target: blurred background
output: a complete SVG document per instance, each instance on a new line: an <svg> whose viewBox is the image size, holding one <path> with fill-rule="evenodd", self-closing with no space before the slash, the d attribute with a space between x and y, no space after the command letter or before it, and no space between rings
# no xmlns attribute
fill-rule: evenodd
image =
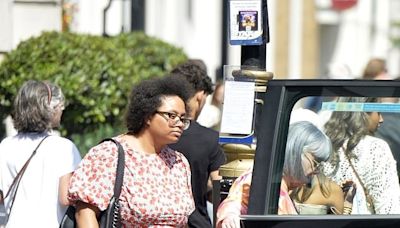
<svg viewBox="0 0 400 228"><path fill-rule="evenodd" d="M86 34L112 36L122 33L139 30L183 49L189 58L200 58L206 62L210 76L215 80L222 77L221 70L223 65L240 65L240 46L229 46L227 29L228 0L0 0L0 56L12 50L22 41L32 36L38 36L44 31L68 31ZM329 67L345 65L353 77L359 77L369 59L375 57L384 58L387 62L388 71L392 79L400 75L400 25L400 1L396 0L377 1L379 0L268 0L270 36L270 42L267 46L267 57L266 62L267 70L274 72L276 78L326 78Z"/></svg>
<svg viewBox="0 0 400 228"><path fill-rule="evenodd" d="M173 66L166 63L183 61L184 57L204 60L208 68L208 72L214 83L222 78L223 65L241 65L241 47L229 45L228 34L228 0L0 0L0 62L7 62L7 54L15 50L21 42L50 31L111 37L136 31L144 32L147 36L159 39L180 49L186 56L182 57L180 50L172 49L170 61L156 60L166 68L156 69L160 74ZM373 58L380 58L386 60L388 77L394 79L400 76L400 0L267 0L268 8L270 41L267 45L266 62L266 70L274 73L274 79L286 79L343 78L347 79L360 78L368 61ZM120 129L114 126L114 119L122 113L125 93L117 94L123 84L130 88L130 83L118 83L118 77L123 73L130 74L131 65L121 66L118 61L109 68L104 69L101 61L99 69L105 82L110 81L110 84L103 84L106 89L114 89L106 93L118 95L113 101L110 96L100 96L90 91L99 91L99 84L86 79L82 79L82 75L90 77L87 73L71 72L69 81L60 73L54 80L64 86L64 90L70 103L64 114L64 125L73 129L67 135L76 143L83 154L101 138L113 135ZM41 47L34 47L27 52L16 52L0 72L1 96L7 91L7 97L0 101L0 118L8 115L13 95L19 86L11 80L7 81L9 75L15 78L32 77L27 74L21 74L19 66L25 63L24 57ZM65 39L52 33L44 36L43 43L54 37L61 40ZM78 116L83 110L90 114L76 121L71 117ZM70 88L65 86L71 81L77 81L77 87ZM6 135L6 129L0 126L0 139ZM139 36L131 45L135 47L137 39L141 42L147 37ZM79 88L90 95L76 98L80 93ZM113 107L113 112L107 116L103 110ZM148 50L160 58L167 59L153 50ZM0 206L0 225L4 214ZM12 66L15 59L19 59L19 65ZM98 102L99 97L111 103ZM49 79L47 75L37 79ZM131 39L122 37L122 41ZM84 84L88 89L80 88ZM102 104L104 109L97 109ZM86 126L93 127L86 131ZM75 38L85 40L90 38ZM29 66L24 72L30 70ZM153 69L148 74L153 74Z"/></svg>

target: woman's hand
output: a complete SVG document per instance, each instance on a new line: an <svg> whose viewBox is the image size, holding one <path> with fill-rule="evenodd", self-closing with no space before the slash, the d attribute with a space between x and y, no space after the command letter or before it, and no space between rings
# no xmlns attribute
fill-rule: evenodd
<svg viewBox="0 0 400 228"><path fill-rule="evenodd" d="M352 181L346 181L346 182L342 184L342 186L345 202L351 203L352 204L356 191L356 184Z"/></svg>
<svg viewBox="0 0 400 228"><path fill-rule="evenodd" d="M346 181L346 182L342 184L342 186L344 197L344 205L343 214L351 214L352 210L353 200L356 193L356 184L352 181Z"/></svg>
<svg viewBox="0 0 400 228"><path fill-rule="evenodd" d="M219 227L224 228L240 228L240 220L239 216L235 215L231 215L227 216L221 223L221 226Z"/></svg>

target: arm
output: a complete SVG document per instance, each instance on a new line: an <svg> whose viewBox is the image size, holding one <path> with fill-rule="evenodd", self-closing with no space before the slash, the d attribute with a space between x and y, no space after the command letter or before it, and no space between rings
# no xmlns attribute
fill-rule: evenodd
<svg viewBox="0 0 400 228"><path fill-rule="evenodd" d="M214 152L210 154L210 158L209 159L211 162L211 164L209 164L209 179L207 187L207 190L210 191L212 190L212 181L215 180L221 180L222 178L223 177L219 175L219 170L220 166L224 164L226 162L226 158L225 154L217 141L213 150Z"/></svg>
<svg viewBox="0 0 400 228"><path fill-rule="evenodd" d="M221 180L222 178L223 177L219 175L219 170L214 170L216 171L212 171L209 176L209 179L207 185L207 191L211 191L212 189L212 181L215 180Z"/></svg>
<svg viewBox="0 0 400 228"><path fill-rule="evenodd" d="M328 181L330 190L329 205L337 210L336 213L343 214L343 209L345 201L342 188L340 186L333 182L329 180ZM350 201L351 205L352 205L352 200Z"/></svg>
<svg viewBox="0 0 400 228"><path fill-rule="evenodd" d="M227 197L219 206L217 213L217 222L216 227L219 228L231 227L235 227L240 228L239 219L239 215L247 213L247 208L248 204L250 187L251 183L252 175L252 171L250 170L238 177L230 188L229 193Z"/></svg>
<svg viewBox="0 0 400 228"><path fill-rule="evenodd" d="M0 204L4 203L3 202L3 193L0 189Z"/></svg>
<svg viewBox="0 0 400 228"><path fill-rule="evenodd" d="M85 203L79 200L76 204L76 211L75 216L77 224L78 227L85 228L99 228L99 225L97 219L100 213L100 210L96 207L92 205Z"/></svg>
<svg viewBox="0 0 400 228"><path fill-rule="evenodd" d="M222 178L223 177L219 175L219 170L214 170L216 171L212 171L210 174L210 178L212 181L215 180L221 180Z"/></svg>
<svg viewBox="0 0 400 228"><path fill-rule="evenodd" d="M72 176L72 172L71 172L59 178L59 192L58 190L59 197L59 201L61 205L66 206L70 205L70 203L67 196L68 194L69 183Z"/></svg>

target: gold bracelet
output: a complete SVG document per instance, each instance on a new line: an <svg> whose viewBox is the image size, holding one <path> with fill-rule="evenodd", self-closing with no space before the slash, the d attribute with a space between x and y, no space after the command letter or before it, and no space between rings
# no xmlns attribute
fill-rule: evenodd
<svg viewBox="0 0 400 228"><path fill-rule="evenodd" d="M346 205L343 209L343 214L350 215L352 212L352 207L348 207Z"/></svg>

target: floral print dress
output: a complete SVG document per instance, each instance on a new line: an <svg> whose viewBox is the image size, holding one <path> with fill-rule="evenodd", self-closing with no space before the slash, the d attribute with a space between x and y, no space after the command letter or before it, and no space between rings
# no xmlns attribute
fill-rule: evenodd
<svg viewBox="0 0 400 228"><path fill-rule="evenodd" d="M125 153L125 162L124 179L120 198L122 227L186 227L188 217L195 209L191 188L191 176L189 163L182 154L166 147L159 154L147 154L132 150L122 138L117 137L116 140L120 142L124 149ZM107 141L92 148L82 161L72 178L69 190L69 199L73 202L82 201L98 207L101 211L107 209L111 196L112 198L116 173L117 157L117 147L111 142Z"/></svg>

